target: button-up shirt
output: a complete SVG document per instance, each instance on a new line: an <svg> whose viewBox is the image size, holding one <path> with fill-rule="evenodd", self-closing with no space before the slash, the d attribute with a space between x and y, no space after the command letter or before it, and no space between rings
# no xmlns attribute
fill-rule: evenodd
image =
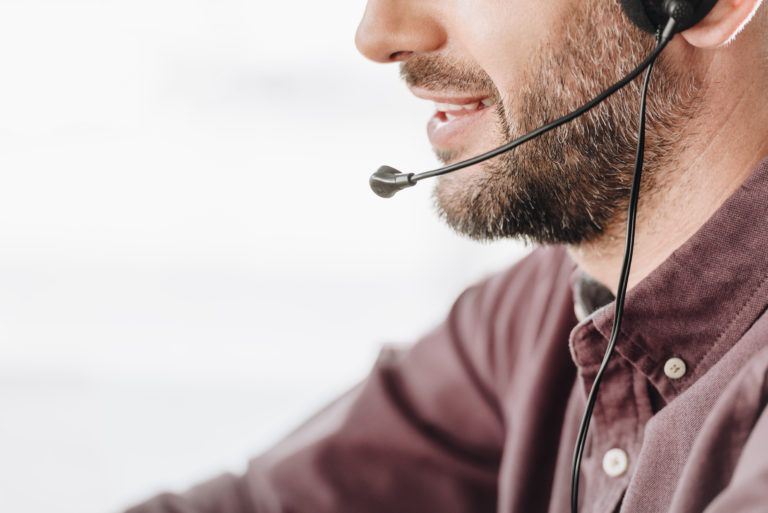
<svg viewBox="0 0 768 513"><path fill-rule="evenodd" d="M130 513L546 513L569 512L571 460L580 417L609 337L614 317L614 302L608 291L579 272L562 247L540 248L509 270L466 290L457 301L445 321L407 350L386 349L365 381L322 411L271 450L253 460L245 475L224 475L182 494L163 494ZM768 160L764 162L701 228L627 295L622 332L598 396L582 467L580 511L594 513L768 513L768 292Z"/></svg>

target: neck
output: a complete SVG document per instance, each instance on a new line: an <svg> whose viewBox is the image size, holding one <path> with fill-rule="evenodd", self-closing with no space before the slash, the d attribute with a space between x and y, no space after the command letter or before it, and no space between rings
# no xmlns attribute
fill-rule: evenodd
<svg viewBox="0 0 768 513"><path fill-rule="evenodd" d="M705 107L689 125L693 129L683 138L685 146L669 164L656 170L660 189L644 196L641 190L633 259L629 282L629 289L644 279L697 231L744 181L768 152L768 113L763 101L765 80L762 65L745 57L743 47L748 41L741 45L735 44L713 52L706 64L708 76L719 78L707 87ZM582 270L611 290L616 293L624 252L625 220L608 227L598 240L568 248L571 256Z"/></svg>

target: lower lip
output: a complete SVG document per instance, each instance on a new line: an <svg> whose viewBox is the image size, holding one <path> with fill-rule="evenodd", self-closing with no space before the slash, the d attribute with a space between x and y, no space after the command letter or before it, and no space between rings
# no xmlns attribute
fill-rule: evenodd
<svg viewBox="0 0 768 513"><path fill-rule="evenodd" d="M444 113L436 113L429 121L427 127L428 137L434 149L447 151L459 148L466 139L469 131L477 128L484 118L488 116L493 109L484 106L476 111L466 112L461 112L455 119L447 120Z"/></svg>

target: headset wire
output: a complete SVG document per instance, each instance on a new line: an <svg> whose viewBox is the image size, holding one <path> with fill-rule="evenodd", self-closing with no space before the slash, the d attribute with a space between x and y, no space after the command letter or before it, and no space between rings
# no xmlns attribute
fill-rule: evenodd
<svg viewBox="0 0 768 513"><path fill-rule="evenodd" d="M606 351L588 396L587 403L580 425L573 457L571 487L571 513L578 513L579 489L581 464L592 414L603 376L615 349L620 331L633 254L637 211L644 159L647 98L651 75L656 59L674 34L675 20L671 17L663 31L657 32L657 45L646 67L642 88L635 165L628 208L625 250L615 302L615 316L612 331Z"/></svg>

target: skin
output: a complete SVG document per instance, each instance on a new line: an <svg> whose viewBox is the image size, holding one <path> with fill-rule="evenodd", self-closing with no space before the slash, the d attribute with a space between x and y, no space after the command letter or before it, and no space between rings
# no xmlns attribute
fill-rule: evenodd
<svg viewBox="0 0 768 513"><path fill-rule="evenodd" d="M763 99L768 74L768 16L758 0L721 0L702 23L675 37L666 50L660 73L673 83L697 76L696 109L685 108L685 115L672 120L677 138L666 140L649 126L649 140L657 136L666 144L656 159L651 154L648 183L643 182L630 287L637 284L701 227L768 154L768 103ZM549 0L543 3L520 0L369 0L356 37L357 48L367 57L380 63L405 63L405 67L430 58L454 62L487 78L487 82L470 81L473 86L492 85L515 135L514 116L526 112L517 94L529 87L536 56L565 45L562 27L573 28L574 13L585 0ZM615 292L622 260L624 223L622 204L617 204L596 232L578 240L566 241L571 255L581 269ZM435 148L445 161L454 161L472 156L504 142L508 135L494 116L486 116L449 147ZM457 173L440 181L436 196L450 205L450 198L478 189L478 180L494 181L501 163L488 162L473 171ZM615 30L628 30L623 19L607 16L607 23L616 23ZM443 82L444 94L457 94L458 86ZM578 70L556 69L565 76L578 76ZM535 84L543 93L554 83ZM591 169L608 175L612 169ZM543 167L535 172L550 172Z"/></svg>

